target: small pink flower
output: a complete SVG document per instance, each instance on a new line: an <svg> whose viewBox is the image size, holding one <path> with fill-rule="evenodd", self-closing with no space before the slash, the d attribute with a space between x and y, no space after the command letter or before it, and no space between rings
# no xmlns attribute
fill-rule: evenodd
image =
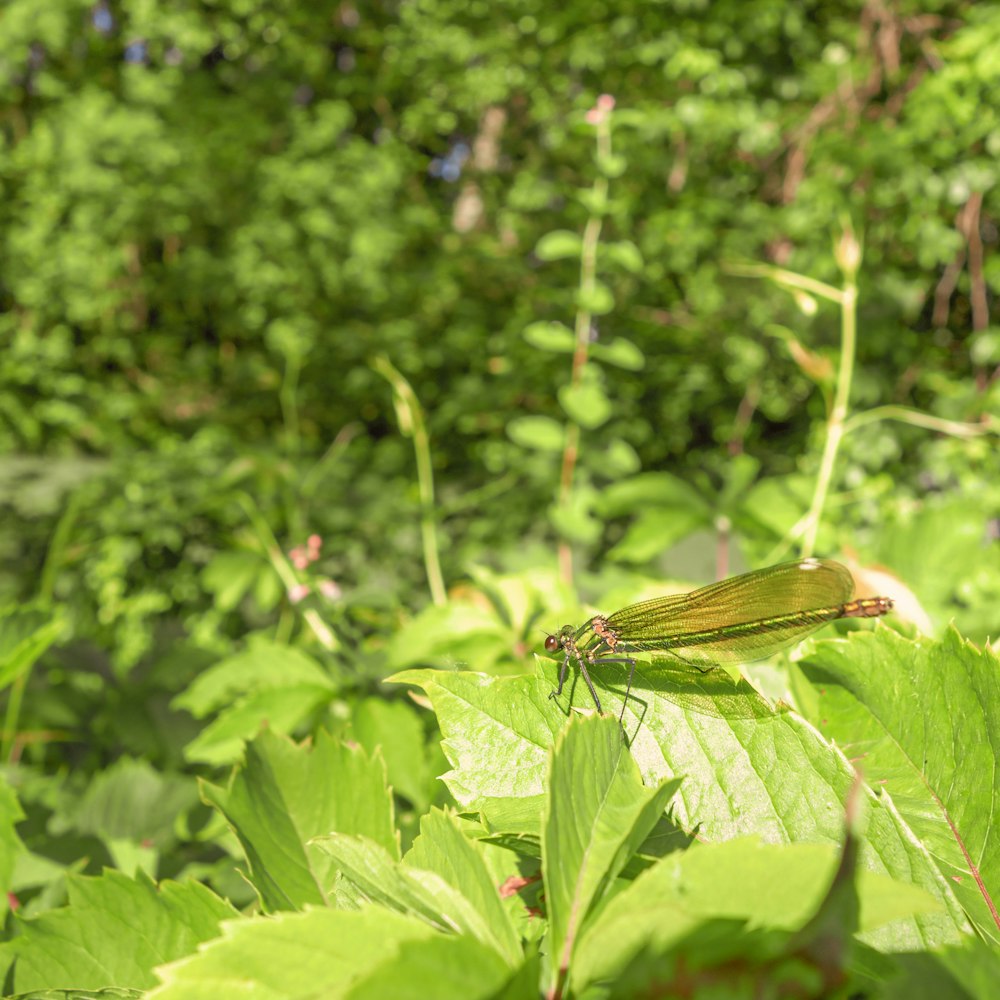
<svg viewBox="0 0 1000 1000"><path fill-rule="evenodd" d="M311 552L318 552L320 550L322 543L322 538L317 534L313 534L308 537L307 543L308 547Z"/></svg>
<svg viewBox="0 0 1000 1000"><path fill-rule="evenodd" d="M333 602L339 599L342 595L341 589L337 583L331 580L325 579L318 583L318 589L323 596L328 600Z"/></svg>
<svg viewBox="0 0 1000 1000"><path fill-rule="evenodd" d="M310 594L310 588L308 584L300 583L292 587L288 592L288 597L292 604L297 604Z"/></svg>
<svg viewBox="0 0 1000 1000"><path fill-rule="evenodd" d="M307 554L298 551L292 558L292 562L295 568L299 570L303 570L307 568L311 560Z"/></svg>
<svg viewBox="0 0 1000 1000"><path fill-rule="evenodd" d="M599 125L605 121L615 106L615 99L612 95L606 94L602 94L597 99L594 107L588 110L586 114L586 121L592 125Z"/></svg>

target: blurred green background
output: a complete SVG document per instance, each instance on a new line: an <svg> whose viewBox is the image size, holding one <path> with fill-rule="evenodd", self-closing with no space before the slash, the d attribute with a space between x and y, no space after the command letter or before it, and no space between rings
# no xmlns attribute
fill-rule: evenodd
<svg viewBox="0 0 1000 1000"><path fill-rule="evenodd" d="M165 706L207 665L242 648L248 634L315 653L338 690L365 694L387 672L414 662L527 669L529 651L581 601L625 599L653 579L693 583L798 554L821 460L841 349L841 313L822 297L790 294L762 264L842 287L844 239L862 251L850 414L905 417L855 421L840 444L814 550L885 570L914 593L934 629L953 619L976 642L997 635L999 331L990 312L1000 286L997 220L1000 215L1000 5L969 2L715 2L546 4L539 2L306 3L248 0L179 3L10 0L0 19L0 505L0 598L59 624L58 642L30 683L19 726L41 734L33 754L133 752L177 762L179 721ZM578 445L571 486L560 487L567 433ZM432 607L435 550L449 599ZM573 383L573 347L588 353Z"/></svg>

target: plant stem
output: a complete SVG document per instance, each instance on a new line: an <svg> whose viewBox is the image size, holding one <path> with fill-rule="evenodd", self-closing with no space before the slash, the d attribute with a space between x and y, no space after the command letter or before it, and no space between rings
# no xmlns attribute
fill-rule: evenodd
<svg viewBox="0 0 1000 1000"><path fill-rule="evenodd" d="M284 555L278 542L266 521L260 514L252 497L248 494L240 492L235 498L248 517L272 566L288 592L300 582ZM337 638L320 616L316 610L307 608L302 611L303 618L323 647L329 651L335 650L339 645Z"/></svg>
<svg viewBox="0 0 1000 1000"><path fill-rule="evenodd" d="M845 283L840 295L841 329L841 349L833 404L827 423L827 434L811 505L806 517L806 528L802 538L801 556L810 556L814 550L822 514L826 501L840 444L843 437L853 376L857 328L856 324L857 286L854 274L845 276Z"/></svg>
<svg viewBox="0 0 1000 1000"><path fill-rule="evenodd" d="M855 414L845 422L844 433L848 434L865 425L883 420L894 420L956 437L969 438L1000 432L1000 422L995 418L988 418L979 423L958 422L936 417L911 408L894 405L885 405Z"/></svg>
<svg viewBox="0 0 1000 1000"><path fill-rule="evenodd" d="M447 596L440 565L436 533L433 474L429 438L421 406L410 384L385 356L378 356L372 362L374 369L388 381L393 388L395 405L401 432L413 439L416 460L418 484L421 504L421 530L426 571L433 601L437 606L447 603Z"/></svg>
<svg viewBox="0 0 1000 1000"><path fill-rule="evenodd" d="M597 253L603 222L603 213L592 213L588 219L581 240L580 282L581 302L590 302L595 287L597 264ZM567 508L571 501L575 469L578 459L581 434L579 425L570 419L567 428L561 467L558 506ZM571 384L574 388L580 383L589 353L592 317L590 310L582 305L576 310L575 325L575 344L572 363ZM564 539L559 544L558 554L560 578L569 587L573 583L573 555L570 543ZM599 160L611 157L610 114L597 123L597 151ZM606 203L609 189L608 179L602 174L596 178L592 186L592 204L604 207Z"/></svg>

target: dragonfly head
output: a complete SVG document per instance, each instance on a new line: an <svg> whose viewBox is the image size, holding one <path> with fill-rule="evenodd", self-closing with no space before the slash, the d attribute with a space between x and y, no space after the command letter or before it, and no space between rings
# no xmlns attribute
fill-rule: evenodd
<svg viewBox="0 0 1000 1000"><path fill-rule="evenodd" d="M547 652L556 652L567 647L567 642L572 642L574 634L574 628L570 625L564 625L556 635L548 635L545 640L544 647Z"/></svg>

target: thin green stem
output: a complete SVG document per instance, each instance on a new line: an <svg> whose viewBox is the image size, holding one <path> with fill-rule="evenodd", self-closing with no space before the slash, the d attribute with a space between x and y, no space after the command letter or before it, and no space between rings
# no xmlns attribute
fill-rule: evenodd
<svg viewBox="0 0 1000 1000"><path fill-rule="evenodd" d="M833 403L827 423L827 434L811 505L806 516L806 529L803 535L801 550L803 556L811 555L815 548L819 527L830 486L840 444L844 435L855 360L857 328L856 324L857 288L855 276L851 273L846 279L841 295L841 348Z"/></svg>
<svg viewBox="0 0 1000 1000"><path fill-rule="evenodd" d="M429 438L421 406L410 384L385 356L378 356L372 362L373 368L389 382L394 392L394 401L401 432L413 439L416 460L418 484L421 504L421 529L425 566L433 601L439 606L448 602L439 559L435 517L434 483Z"/></svg>
<svg viewBox="0 0 1000 1000"><path fill-rule="evenodd" d="M287 592L291 592L299 583L299 579L283 553L279 544L266 520L261 516L251 496L245 493L238 493L236 498L254 529L270 563L281 580ZM337 638L315 609L306 608L302 612L303 618L322 646L329 651L337 649L339 645Z"/></svg>
<svg viewBox="0 0 1000 1000"><path fill-rule="evenodd" d="M866 425L884 420L893 420L956 437L969 438L1000 432L1000 421L994 418L978 423L957 422L935 417L910 408L893 405L885 405L852 415L845 423L844 428L845 435Z"/></svg>
<svg viewBox="0 0 1000 1000"><path fill-rule="evenodd" d="M581 241L580 276L581 303L576 312L574 328L575 340L570 384L575 387L580 384L589 354L591 328L593 316L586 304L591 301L596 282L597 254L603 223L603 213L591 213L585 226ZM571 503L575 470L579 455L581 432L578 424L570 419L567 428L561 466L558 505L564 509ZM610 113L598 122L596 135L598 162L611 156ZM573 576L572 546L564 538L559 545L558 559L561 580L568 586L572 586ZM609 189L608 178L601 174L593 181L591 205L606 206Z"/></svg>
<svg viewBox="0 0 1000 1000"><path fill-rule="evenodd" d="M750 277L767 278L778 284L822 298L843 306L845 291L813 278L771 265L755 263L729 262L724 265L725 272L735 275Z"/></svg>

